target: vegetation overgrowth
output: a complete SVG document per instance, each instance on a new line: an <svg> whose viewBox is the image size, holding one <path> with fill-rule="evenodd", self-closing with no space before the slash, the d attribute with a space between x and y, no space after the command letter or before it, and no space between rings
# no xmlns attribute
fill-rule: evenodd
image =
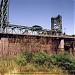
<svg viewBox="0 0 75 75"><path fill-rule="evenodd" d="M75 71L75 57L72 56L67 53L52 54L50 54L50 55L42 51L36 54L32 52L26 52L24 53L19 56L14 57L4 56L0 57L0 73L1 75L5 75L7 73L14 75L32 75L30 74L35 75L68 75L73 73L74 75Z"/></svg>

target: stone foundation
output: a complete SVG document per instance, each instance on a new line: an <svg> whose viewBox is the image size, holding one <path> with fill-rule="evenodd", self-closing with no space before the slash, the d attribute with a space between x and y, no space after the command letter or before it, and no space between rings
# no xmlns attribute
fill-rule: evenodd
<svg viewBox="0 0 75 75"><path fill-rule="evenodd" d="M62 52L66 51L64 50L65 40L64 42L65 39L60 38L58 39L54 37L53 38L48 36L42 36L28 35L15 35L11 34L5 35L7 34L1 34L0 39L0 55L9 55L13 56L18 55L26 51L32 51L36 53L40 51L44 51L49 54L56 54ZM71 49L70 52L70 53L74 55L75 55L75 51L74 54ZM68 41L70 42L71 41L72 43L72 40ZM75 50L75 47L74 48Z"/></svg>

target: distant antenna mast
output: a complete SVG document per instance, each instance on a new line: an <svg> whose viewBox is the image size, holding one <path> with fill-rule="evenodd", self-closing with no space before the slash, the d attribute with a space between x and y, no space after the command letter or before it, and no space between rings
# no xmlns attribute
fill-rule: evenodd
<svg viewBox="0 0 75 75"><path fill-rule="evenodd" d="M0 32L3 33L7 32L8 20L8 15L9 17L8 13L9 1L10 0L1 0L0 9Z"/></svg>
<svg viewBox="0 0 75 75"><path fill-rule="evenodd" d="M64 28L64 32L66 35L66 28Z"/></svg>

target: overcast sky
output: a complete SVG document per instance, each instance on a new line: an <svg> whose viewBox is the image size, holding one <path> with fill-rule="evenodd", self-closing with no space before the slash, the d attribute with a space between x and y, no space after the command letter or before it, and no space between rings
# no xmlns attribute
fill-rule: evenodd
<svg viewBox="0 0 75 75"><path fill-rule="evenodd" d="M73 0L10 0L9 3L9 22L13 24L17 24L22 25L30 26L30 27L34 25L39 25L43 27L45 29L51 29L51 17L54 17L58 15L59 13L62 17L62 21L63 31L64 33L64 28L66 28L66 33L69 34L75 34L74 29L75 31L74 27L75 29L74 24L75 26L74 19L74 15L75 17L74 13L75 5L74 6L75 1Z"/></svg>

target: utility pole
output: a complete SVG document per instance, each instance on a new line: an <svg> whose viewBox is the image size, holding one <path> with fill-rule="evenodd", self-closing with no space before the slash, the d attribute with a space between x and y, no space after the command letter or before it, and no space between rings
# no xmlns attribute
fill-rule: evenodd
<svg viewBox="0 0 75 75"><path fill-rule="evenodd" d="M64 34L66 34L66 28L64 28Z"/></svg>

